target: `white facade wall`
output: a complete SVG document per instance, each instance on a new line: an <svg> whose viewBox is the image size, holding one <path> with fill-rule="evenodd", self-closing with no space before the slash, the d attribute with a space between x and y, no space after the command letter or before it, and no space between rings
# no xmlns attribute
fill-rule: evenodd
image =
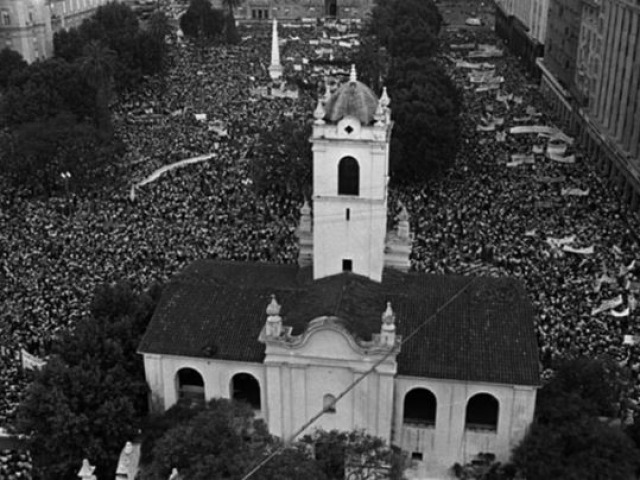
<svg viewBox="0 0 640 480"><path fill-rule="evenodd" d="M501 463L507 461L511 451L524 436L533 419L536 395L536 389L532 387L492 384L398 376L395 380L394 405L394 435L393 442L407 452L419 452L423 454L423 462L415 462L412 472L413 478L445 478L447 472L455 462L464 463L471 461L479 452L493 452ZM469 399L479 393L487 393L495 397L499 403L498 427L496 432L465 430L466 405ZM424 388L429 390L435 395L437 403L435 427L421 427L403 424L405 394L416 388Z"/></svg>
<svg viewBox="0 0 640 480"><path fill-rule="evenodd" d="M499 462L507 461L513 448L521 441L533 419L536 395L536 387L469 382L401 376L396 375L396 364L395 354L336 404L336 413L326 413L304 433L312 433L316 428L346 430L361 428L396 445L409 454L419 452L423 454L423 461L414 463L407 476L411 478L448 478L447 473L454 463L466 463L482 452L494 452ZM145 370L150 387L156 398L156 408L167 409L177 401L177 372L182 368L191 368L199 372L204 379L206 399L231 397L231 380L237 373L250 373L260 384L262 410L257 415L265 420L272 434L282 438L288 438L323 408L324 394L337 396L368 370L380 356L376 355L363 356L350 335L327 324L320 324L297 349L291 349L268 345L264 364L145 354ZM498 427L496 432L465 430L467 400L479 393L488 393L499 401ZM403 420L405 395L415 388L426 388L435 395L437 403L435 427L404 425Z"/></svg>
<svg viewBox="0 0 640 480"><path fill-rule="evenodd" d="M203 358L165 355L144 354L144 362L146 379L152 393L152 406L159 411L166 410L178 402L178 391L177 374L180 369L190 368L198 372L204 380L205 400L216 398L231 398L231 381L234 375L241 373L247 373L255 377L261 388L261 403L262 409L259 415L264 417L268 412L266 408L268 404L264 391L265 379L265 368L263 364L255 363L207 359Z"/></svg>

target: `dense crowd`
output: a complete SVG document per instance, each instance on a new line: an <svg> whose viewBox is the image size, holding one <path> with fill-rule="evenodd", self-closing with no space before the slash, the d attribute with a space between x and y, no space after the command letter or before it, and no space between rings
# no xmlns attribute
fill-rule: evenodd
<svg viewBox="0 0 640 480"><path fill-rule="evenodd" d="M640 270L632 261L640 258L640 246L635 232L640 231L637 217L626 210L611 187L600 178L591 159L584 157L575 145L569 145L566 155L575 154L575 163L557 162L538 154L532 163L509 164L513 154L531 156L533 151L543 152L548 140L542 135L509 133L510 126L525 125L562 126L550 116L536 84L523 73L515 58L509 56L468 60L468 48L445 51L443 63L464 93L464 138L456 166L443 180L421 187L396 189L394 193L407 207L412 216L415 238L411 263L416 270L437 273L501 273L522 279L537 310L537 330L543 368L548 369L553 359L565 355L609 356L632 369L635 387L629 396L630 406L636 406L640 398L640 351L638 346L623 345L624 334L636 334L636 297L640 292L637 275ZM503 79L499 89L484 90L469 80L479 72L460 66L465 63L490 63L495 70L493 77ZM446 32L446 43L453 46L496 44L495 35L489 32ZM574 249L593 253L568 253L552 241L570 238ZM604 311L594 313L604 302L612 300ZM500 122L486 122L488 118L504 120ZM494 128L483 128L492 123Z"/></svg>
<svg viewBox="0 0 640 480"><path fill-rule="evenodd" d="M306 76L311 89L301 89L299 99L269 98L255 92L269 85L270 27L242 27L243 42L237 47L216 46L203 49L174 39L171 49L172 67L165 80L150 80L134 94L121 98L113 108L116 135L127 145L123 164L128 180L104 188L88 198L64 197L44 201L13 198L9 190L0 187L0 292L3 299L0 328L0 381L0 425L12 422L25 381L14 353L20 348L45 357L52 339L86 313L93 290L99 283L126 280L139 288L167 279L195 259L206 257L244 261L295 262L297 255L295 231L302 199L275 195L258 196L251 185L251 161L260 155L259 134L288 120L309 123L324 73L334 68L336 58L347 58L352 47L326 40L345 33L332 27L304 26L280 28L285 76ZM539 158L533 165L506 166L506 159L513 153L529 153L534 145L542 145L546 140L530 134L508 135L500 142L495 132L476 131L488 114L505 119L498 132L516 124L515 118L530 116L540 125L552 124L535 85L524 77L513 57L489 58L504 81L499 91L476 92L466 70L456 67L455 58L464 59L460 51L452 50L441 60L464 91L464 138L457 164L446 177L423 187L395 186L391 196L408 206L415 238L411 262L414 270L438 273L465 273L471 264L491 268L522 279L536 306L541 359L546 368L554 357L567 353L595 355L606 353L631 366L640 385L640 361L636 347L622 346L623 334L631 333L637 313L616 317L607 312L591 315L600 303L622 293L624 305L633 305L634 269L620 270L638 256L637 226L585 157L570 165ZM181 160L211 153L211 159L166 172L156 180L133 190L129 188L158 168ZM567 253L550 246L546 237L561 238L575 234L577 247L594 246L593 255ZM446 33L445 40L450 44L474 42L495 43L494 34ZM334 46L326 65L315 61L318 45ZM586 196L561 195L561 188L589 189ZM209 128L214 121L223 122L227 135L217 134ZM497 102L496 94L513 96ZM206 120L196 120L195 114L206 114ZM313 46L310 39L325 39Z"/></svg>

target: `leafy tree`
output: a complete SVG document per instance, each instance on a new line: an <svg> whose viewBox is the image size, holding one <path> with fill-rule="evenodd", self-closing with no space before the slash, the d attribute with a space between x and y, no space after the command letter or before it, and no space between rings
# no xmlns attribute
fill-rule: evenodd
<svg viewBox="0 0 640 480"><path fill-rule="evenodd" d="M22 70L26 69L27 63L18 52L17 52L6 47L2 50L0 50L0 90L7 88L11 75L18 73Z"/></svg>
<svg viewBox="0 0 640 480"><path fill-rule="evenodd" d="M54 53L55 57L63 59L69 62L72 62L82 56L85 42L80 32L77 28L73 28L66 30L61 30L55 33L53 38L54 48Z"/></svg>
<svg viewBox="0 0 640 480"><path fill-rule="evenodd" d="M308 451L305 447L299 444L295 444L286 448L261 467L253 476L252 478L256 480L289 480L294 479L317 480L329 480L318 464L310 458Z"/></svg>
<svg viewBox="0 0 640 480"><path fill-rule="evenodd" d="M94 301L94 315L79 322L73 332L65 334L54 346L51 358L45 367L36 374L18 411L18 428L22 432L30 435L28 446L33 456L35 477L42 479L72 478L77 472L79 461L87 457L96 465L101 477L113 477L117 458L124 443L137 435L140 416L146 412L146 396L147 390L141 358L136 354L136 348L157 301L159 290L155 288L139 296L132 295L124 284L98 289Z"/></svg>
<svg viewBox="0 0 640 480"><path fill-rule="evenodd" d="M26 194L50 196L64 187L59 174L66 171L71 172L71 185L76 191L89 188L104 178L105 168L120 152L118 142L106 142L102 140L93 126L87 123L78 123L71 114L64 113L50 119L26 123L15 128L5 144L0 146L0 164L14 186L24 189Z"/></svg>
<svg viewBox="0 0 640 480"><path fill-rule="evenodd" d="M334 430L328 432L318 429L314 434L303 437L301 442L310 445L315 451L315 460L328 479L333 480L345 479L350 480L402 480L405 467L405 460L401 452L387 445L383 439L371 435L359 430L349 432Z"/></svg>
<svg viewBox="0 0 640 480"><path fill-rule="evenodd" d="M605 478L612 480L627 480L632 478L640 463L640 453L629 438L619 428L606 425L596 419L584 418L576 421L534 425L523 441L514 451L512 460L513 464L522 475L529 480L545 480L553 478L572 480L593 480Z"/></svg>
<svg viewBox="0 0 640 480"><path fill-rule="evenodd" d="M207 0L191 0L188 8L184 15L180 18L180 27L186 36L201 40L215 38L223 32L224 26L224 15L221 11L213 9Z"/></svg>
<svg viewBox="0 0 640 480"><path fill-rule="evenodd" d="M392 135L391 154L391 170L396 180L405 181L423 180L440 173L453 164L459 148L461 96L449 78L440 66L434 63L411 58L406 60L394 60L388 83L388 88L391 99L392 117L395 123Z"/></svg>
<svg viewBox="0 0 640 480"><path fill-rule="evenodd" d="M65 59L70 62L80 61L84 54L84 47L94 41L98 41L107 48L116 53L114 72L114 86L116 90L120 91L137 86L143 75L151 75L162 71L164 56L164 37L161 33L165 26L160 25L163 14L157 13L148 32L143 31L140 27L136 14L127 4L119 2L111 2L98 8L93 16L82 23L78 29L71 29L65 33L59 32L54 38L54 49L57 57Z"/></svg>
<svg viewBox="0 0 640 480"><path fill-rule="evenodd" d="M238 478L252 466L262 455L265 448L272 440L263 421L255 419L251 406L223 399L212 399L203 410L188 421L169 430L156 442L152 462L145 470L143 476L144 480L167 479L173 467L178 469L182 476L191 480L212 480Z"/></svg>
<svg viewBox="0 0 640 480"><path fill-rule="evenodd" d="M430 57L436 52L438 45L438 36L442 21L442 17L433 1L415 0L378 0L365 27L366 36L373 35L377 36L381 44L386 47L392 57Z"/></svg>
<svg viewBox="0 0 640 480"><path fill-rule="evenodd" d="M463 465L457 463L452 467L452 471L456 478L462 480L502 480L513 479L516 473L515 468L511 465L503 465L495 460L495 455L490 453L480 453L470 463Z"/></svg>
<svg viewBox="0 0 640 480"><path fill-rule="evenodd" d="M238 44L240 41L240 37L237 31L234 13L235 8L237 8L242 2L242 0L222 0L222 5L227 8L227 13L225 27L225 31L227 43L232 44Z"/></svg>
<svg viewBox="0 0 640 480"><path fill-rule="evenodd" d="M311 133L310 125L303 126L291 121L286 121L277 128L263 131L259 140L260 150L260 156L253 159L252 170L252 178L255 186L259 193L271 193L289 195L295 198L309 197L311 192L311 154L308 144L308 139Z"/></svg>
<svg viewBox="0 0 640 480"><path fill-rule="evenodd" d="M372 35L363 37L356 57L356 63L358 75L364 83L370 86L374 92L380 92L383 86L383 79L386 79L388 73L390 58L386 49L380 42L377 36Z"/></svg>
<svg viewBox="0 0 640 480"><path fill-rule="evenodd" d="M613 361L602 359L578 358L576 359L562 360L556 367L554 376L539 392L537 398L536 413L537 421L544 424L555 423L562 421L572 422L584 417L596 417L600 416L613 417L617 416L621 413L622 401L630 384L629 375Z"/></svg>
<svg viewBox="0 0 640 480"><path fill-rule="evenodd" d="M43 61L35 62L12 76L11 84L4 97L3 105L6 122L10 127L24 123L45 120L65 112L69 112L79 119L92 118L93 114L93 100L95 92L82 77L77 66L57 58L53 58Z"/></svg>
<svg viewBox="0 0 640 480"><path fill-rule="evenodd" d="M83 56L80 60L81 70L87 81L96 90L95 101L95 120L96 126L102 133L108 133L110 129L110 123L109 100L116 60L116 53L112 50L106 47L100 42L94 40L85 47L83 51Z"/></svg>

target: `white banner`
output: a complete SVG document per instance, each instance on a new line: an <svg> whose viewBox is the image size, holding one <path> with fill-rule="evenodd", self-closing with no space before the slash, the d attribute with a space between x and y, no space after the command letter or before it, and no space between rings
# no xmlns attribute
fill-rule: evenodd
<svg viewBox="0 0 640 480"><path fill-rule="evenodd" d="M584 190L577 188L562 188L561 193L561 195L566 196L586 196L588 195L590 190L588 189Z"/></svg>
<svg viewBox="0 0 640 480"><path fill-rule="evenodd" d="M622 295L618 295L618 296L610 300L606 300L602 302L600 306L592 310L591 314L594 315L615 308L623 303Z"/></svg>
<svg viewBox="0 0 640 480"><path fill-rule="evenodd" d="M593 245L588 247L580 248L578 248L572 247L568 245L565 245L561 248L564 252L577 254L584 255L590 255L594 254L594 247Z"/></svg>
<svg viewBox="0 0 640 480"><path fill-rule="evenodd" d="M563 245L567 245L571 243L575 242L576 238L575 234L561 238L547 237L546 241L549 245L553 247L558 248L562 247Z"/></svg>
<svg viewBox="0 0 640 480"><path fill-rule="evenodd" d="M45 366L47 362L44 360L36 356L29 353L25 350L21 349L20 353L21 357L22 368L26 370L34 370L39 369Z"/></svg>
<svg viewBox="0 0 640 480"><path fill-rule="evenodd" d="M629 307L628 307L621 311L612 310L609 312L611 315L611 316L619 318L621 317L625 317L629 315L630 311Z"/></svg>

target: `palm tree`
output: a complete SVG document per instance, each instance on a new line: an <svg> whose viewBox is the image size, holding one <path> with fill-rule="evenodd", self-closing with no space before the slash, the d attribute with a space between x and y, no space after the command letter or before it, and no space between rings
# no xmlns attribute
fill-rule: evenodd
<svg viewBox="0 0 640 480"><path fill-rule="evenodd" d="M109 100L117 56L116 52L112 50L97 40L93 40L83 48L83 55L80 60L81 69L87 81L96 91L96 96L95 105L96 113L95 118L96 126L102 133L108 133L110 129L110 123Z"/></svg>
<svg viewBox="0 0 640 480"><path fill-rule="evenodd" d="M226 37L228 43L236 44L240 42L240 38L236 29L234 14L234 9L238 7L242 2L242 0L222 0L222 4L227 8L228 12L227 20L226 25Z"/></svg>

